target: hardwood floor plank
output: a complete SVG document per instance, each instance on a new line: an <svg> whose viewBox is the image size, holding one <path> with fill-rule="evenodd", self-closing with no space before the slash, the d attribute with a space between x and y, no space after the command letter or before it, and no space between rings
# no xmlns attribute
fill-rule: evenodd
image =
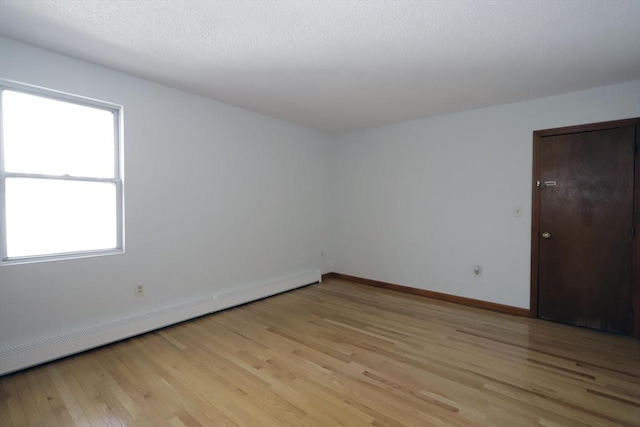
<svg viewBox="0 0 640 427"><path fill-rule="evenodd" d="M500 314L330 278L322 283L214 314L0 378L0 426L159 426L182 427L221 426L350 426L638 426L640 418L640 341L539 320Z"/></svg>
<svg viewBox="0 0 640 427"><path fill-rule="evenodd" d="M59 388L66 386L87 420L90 426L100 427L105 425L104 420L98 411L97 405L94 405L92 401L81 386L76 379L72 368L78 358L83 358L86 354L82 354L71 358L63 359L65 363L53 362L60 374L60 379L56 379L56 387ZM44 367L36 367L35 369L39 369ZM30 370L25 372L32 372Z"/></svg>
<svg viewBox="0 0 640 427"><path fill-rule="evenodd" d="M15 375L15 385L19 401L22 406L23 412L26 416L27 425L33 426L46 425L46 424L38 408L35 397L30 390L29 383L30 378L38 375L38 371L34 372L21 372ZM53 419L52 423L56 421Z"/></svg>
<svg viewBox="0 0 640 427"><path fill-rule="evenodd" d="M75 395L70 388L69 383L60 371L56 364L47 365L51 368L48 371L51 381L56 389L58 394L69 414L73 422L66 425L90 425L89 421L85 415L81 405L78 402Z"/></svg>
<svg viewBox="0 0 640 427"><path fill-rule="evenodd" d="M26 426L28 424L26 415L25 415L20 401L20 397L14 383L13 378L7 378L7 381L0 381L0 402L2 402L0 406L0 425Z"/></svg>
<svg viewBox="0 0 640 427"><path fill-rule="evenodd" d="M47 411L51 412L57 421L58 425L63 426L71 425L75 423L69 412L70 408L65 404L57 390L51 381L49 372L56 368L50 364L42 372L38 379L38 383L33 385L38 388L35 390L37 394L41 395L42 403L48 407ZM50 419L50 415L46 417Z"/></svg>
<svg viewBox="0 0 640 427"><path fill-rule="evenodd" d="M100 384L100 379L96 374L94 370L94 365L95 352L88 352L80 357L76 357L73 364L70 366L74 377L81 389L79 392L88 398L88 407L92 410L93 414L91 421L92 425L101 426L99 425L114 426L125 426L113 409L105 399L103 390Z"/></svg>

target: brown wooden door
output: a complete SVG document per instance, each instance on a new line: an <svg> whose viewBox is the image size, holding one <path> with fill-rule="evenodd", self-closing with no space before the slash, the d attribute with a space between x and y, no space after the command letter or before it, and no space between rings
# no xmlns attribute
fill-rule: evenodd
<svg viewBox="0 0 640 427"><path fill-rule="evenodd" d="M538 258L538 317L549 320L618 333L630 334L632 326L632 260L634 197L634 158L636 127L632 126L541 136L536 139L536 168L540 186L536 187L538 207L537 242Z"/></svg>

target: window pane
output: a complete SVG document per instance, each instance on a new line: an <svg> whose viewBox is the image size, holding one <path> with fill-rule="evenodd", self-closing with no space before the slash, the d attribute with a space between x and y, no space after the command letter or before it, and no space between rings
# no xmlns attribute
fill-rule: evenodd
<svg viewBox="0 0 640 427"><path fill-rule="evenodd" d="M2 115L5 170L11 172L57 175L65 175L108 178L114 177L115 152L114 125L114 114L110 111L51 99L8 90L3 90L2 95Z"/></svg>
<svg viewBox="0 0 640 427"><path fill-rule="evenodd" d="M6 230L7 254L8 258L117 248L117 224L116 185L111 183L32 179L26 178L6 178Z"/></svg>

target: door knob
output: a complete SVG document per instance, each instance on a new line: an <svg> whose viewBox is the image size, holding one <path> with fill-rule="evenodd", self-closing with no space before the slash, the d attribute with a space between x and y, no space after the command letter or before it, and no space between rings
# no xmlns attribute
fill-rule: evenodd
<svg viewBox="0 0 640 427"><path fill-rule="evenodd" d="M543 232L541 235L542 238L545 239L550 239L551 237L551 233L547 232Z"/></svg>

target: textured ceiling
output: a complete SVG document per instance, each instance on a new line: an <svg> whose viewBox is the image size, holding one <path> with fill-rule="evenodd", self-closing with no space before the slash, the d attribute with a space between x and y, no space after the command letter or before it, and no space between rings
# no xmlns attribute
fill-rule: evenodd
<svg viewBox="0 0 640 427"><path fill-rule="evenodd" d="M70 1L60 0L18 1L0 0L0 34L228 103L324 131L342 131L369 127L596 87L640 78L640 0L622 1L206 1Z"/></svg>

